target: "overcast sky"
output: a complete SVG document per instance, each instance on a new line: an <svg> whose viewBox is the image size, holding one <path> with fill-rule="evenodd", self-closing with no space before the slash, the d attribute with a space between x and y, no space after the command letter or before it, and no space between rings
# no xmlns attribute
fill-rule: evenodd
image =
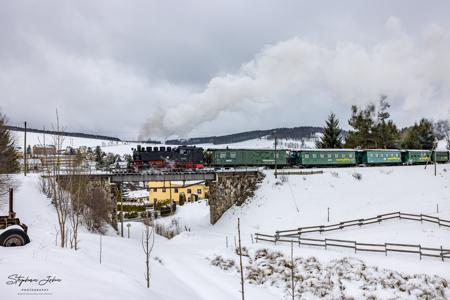
<svg viewBox="0 0 450 300"><path fill-rule="evenodd" d="M351 104L363 105L377 101L381 95L387 95L391 105L392 118L403 127L422 117L450 119L450 1L299 1L230 0L224 1L176 1L172 0L114 1L61 1L40 1L0 0L0 108L12 125L19 125L26 119L31 127L51 127L57 109L67 130L111 135L123 138L216 135L248 130L323 124L327 115L334 110L346 129Z"/></svg>

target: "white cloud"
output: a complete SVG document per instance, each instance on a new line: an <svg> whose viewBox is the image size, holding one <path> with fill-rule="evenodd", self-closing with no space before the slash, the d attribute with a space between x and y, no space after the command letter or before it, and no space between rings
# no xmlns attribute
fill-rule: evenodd
<svg viewBox="0 0 450 300"><path fill-rule="evenodd" d="M255 110L275 106L282 102L289 109L307 106L312 113L318 107L315 95L326 96L349 110L351 104L365 105L370 102L377 102L381 95L388 95L394 110L398 110L398 114L407 113L408 117L400 122L405 124L421 117L443 118L450 116L450 72L450 46L448 30L436 25L429 27L419 36L410 35L403 31L401 23L397 18L391 17L386 22L386 37L369 47L352 41L341 41L332 46L310 41L297 37L266 47L250 61L242 65L236 73L212 78L204 90L190 95L182 105L165 109L155 119L151 117L149 123L152 124L153 133L161 135L187 135L203 123L215 120L221 113L238 111L250 114ZM283 118L282 110L278 117Z"/></svg>

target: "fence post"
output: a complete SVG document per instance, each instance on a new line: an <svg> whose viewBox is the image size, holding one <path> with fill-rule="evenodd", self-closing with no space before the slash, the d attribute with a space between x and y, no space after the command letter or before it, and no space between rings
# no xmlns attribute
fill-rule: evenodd
<svg viewBox="0 0 450 300"><path fill-rule="evenodd" d="M298 240L299 248L301 245L301 238L302 237L298 236Z"/></svg>
<svg viewBox="0 0 450 300"><path fill-rule="evenodd" d="M384 246L385 244L385 256L387 256L387 245L385 242Z"/></svg>
<svg viewBox="0 0 450 300"><path fill-rule="evenodd" d="M443 249L441 244L440 249L440 255L443 262L444 262Z"/></svg>
<svg viewBox="0 0 450 300"><path fill-rule="evenodd" d="M252 245L254 243L253 234L251 234L250 233L251 237Z"/></svg>
<svg viewBox="0 0 450 300"><path fill-rule="evenodd" d="M330 222L330 209L328 206L327 211L327 222Z"/></svg>
<svg viewBox="0 0 450 300"><path fill-rule="evenodd" d="M325 250L327 250L327 239L325 237Z"/></svg>
<svg viewBox="0 0 450 300"><path fill-rule="evenodd" d="M421 245L419 243L419 251L420 261L422 258Z"/></svg>
<svg viewBox="0 0 450 300"><path fill-rule="evenodd" d="M439 213L439 206L437 202L436 206L437 208L437 213Z"/></svg>

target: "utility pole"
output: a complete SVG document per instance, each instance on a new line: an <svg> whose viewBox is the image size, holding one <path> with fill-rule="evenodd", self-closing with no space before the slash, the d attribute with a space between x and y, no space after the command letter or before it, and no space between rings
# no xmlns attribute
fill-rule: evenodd
<svg viewBox="0 0 450 300"><path fill-rule="evenodd" d="M24 125L24 176L28 175L27 174L27 144L26 140L27 130L27 123L25 120Z"/></svg>
<svg viewBox="0 0 450 300"><path fill-rule="evenodd" d="M274 129L273 133L274 139L274 175L276 179L277 177L277 141L276 132Z"/></svg>
<svg viewBox="0 0 450 300"><path fill-rule="evenodd" d="M242 300L245 300L244 293L244 277L243 272L242 253L241 241L240 230L240 218L238 218L238 244L239 248L240 266L241 284L241 288Z"/></svg>
<svg viewBox="0 0 450 300"><path fill-rule="evenodd" d="M293 241L291 241L291 290L292 300L295 300L295 290L294 273L294 266L293 249Z"/></svg>

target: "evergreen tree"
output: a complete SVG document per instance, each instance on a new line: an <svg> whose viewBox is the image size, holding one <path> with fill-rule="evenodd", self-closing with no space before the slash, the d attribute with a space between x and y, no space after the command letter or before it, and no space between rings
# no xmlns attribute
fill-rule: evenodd
<svg viewBox="0 0 450 300"><path fill-rule="evenodd" d="M326 125L323 131L323 134L320 140L316 143L316 147L319 148L342 148L342 141L341 130L339 127L339 121L336 117L334 113L331 113L328 118L326 122Z"/></svg>
<svg viewBox="0 0 450 300"><path fill-rule="evenodd" d="M94 154L95 154L95 161L96 161L98 165L102 165L102 159L104 155L104 154L101 149L100 146L96 146Z"/></svg>
<svg viewBox="0 0 450 300"><path fill-rule="evenodd" d="M365 109L361 109L354 105L351 107L352 115L348 123L354 129L349 131L348 135L345 142L345 146L349 148L373 148L373 141L374 139L372 130L374 126L374 122L375 106L371 104Z"/></svg>
<svg viewBox="0 0 450 300"><path fill-rule="evenodd" d="M388 96L382 96L380 100L379 109L377 116L377 120L372 131L374 135L374 148L382 148L386 149L391 148L398 148L399 144L399 132L395 124L392 120L388 120L390 116L388 109L390 105L386 100Z"/></svg>
<svg viewBox="0 0 450 300"><path fill-rule="evenodd" d="M416 123L412 126L403 130L403 134L402 147L409 149L425 149L429 150L433 149L434 143L436 138L434 132L433 128L433 124L427 119L423 118L418 124Z"/></svg>
<svg viewBox="0 0 450 300"><path fill-rule="evenodd" d="M12 140L10 132L6 127L6 123L5 116L0 113L0 174L4 174L15 173L19 171L19 166L13 140Z"/></svg>

